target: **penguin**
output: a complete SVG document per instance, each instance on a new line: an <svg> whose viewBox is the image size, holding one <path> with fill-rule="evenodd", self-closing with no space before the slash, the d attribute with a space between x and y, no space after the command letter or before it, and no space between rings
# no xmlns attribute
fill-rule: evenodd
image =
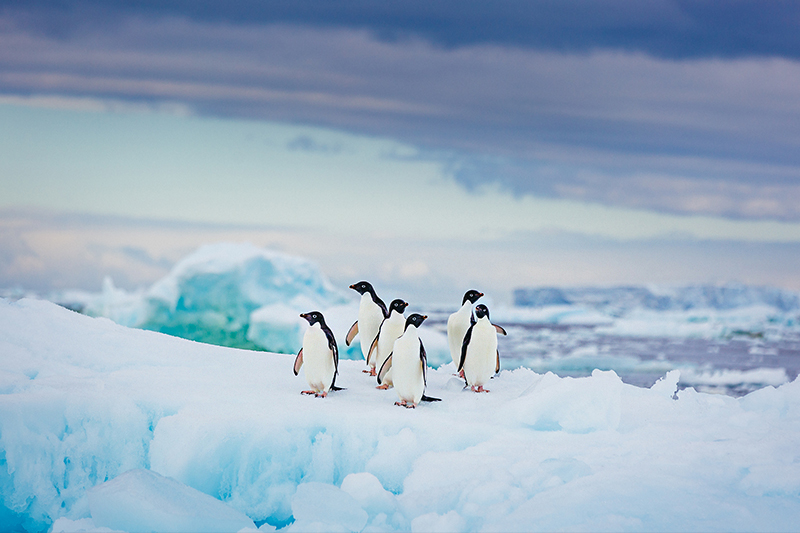
<svg viewBox="0 0 800 533"><path fill-rule="evenodd" d="M405 318L403 314L409 304L401 299L394 299L389 306L389 316L382 321L377 337L373 342L369 354L369 363L373 368L380 369L392 351L396 339L403 333L405 325ZM384 377L378 379L378 388L387 390L392 383L390 367Z"/></svg>
<svg viewBox="0 0 800 533"><path fill-rule="evenodd" d="M358 314L358 318L351 327L346 336L346 346L350 345L356 335L360 334L360 344L362 353L369 368L363 372L375 375L375 365L369 366L369 349L376 337L381 323L388 315L388 311L384 302L377 296L372 285L365 280L349 286L361 295Z"/></svg>
<svg viewBox="0 0 800 533"><path fill-rule="evenodd" d="M427 358L423 344L418 335L418 329L427 316L414 313L406 319L404 332L394 343L393 351L383 364L378 375L381 380L391 368L393 376L394 387L400 399L394 405L410 408L414 408L422 401L441 401L441 399L425 396L427 365Z"/></svg>
<svg viewBox="0 0 800 533"><path fill-rule="evenodd" d="M335 385L335 380L338 373L338 348L332 332L325 322L323 315L318 310L299 315L308 321L310 326L306 331L303 338L303 345L296 357L293 370L296 377L301 367L305 363L305 376L311 390L304 390L301 394L313 394L317 397L326 397L329 390L343 390Z"/></svg>
<svg viewBox="0 0 800 533"><path fill-rule="evenodd" d="M469 290L464 295L461 308L457 311L449 316L447 323L447 334L449 347L454 366L458 367L460 361L462 344L464 336L470 326L472 317L472 305L485 294L475 290Z"/></svg>
<svg viewBox="0 0 800 533"><path fill-rule="evenodd" d="M458 367L459 372L463 370L466 383L475 392L489 392L484 386L494 374L498 373L500 369L499 352L497 348L497 333L507 335L505 330L500 326L492 324L489 317L489 310L485 305L480 304L475 307L475 317L465 335L463 340L460 359Z"/></svg>

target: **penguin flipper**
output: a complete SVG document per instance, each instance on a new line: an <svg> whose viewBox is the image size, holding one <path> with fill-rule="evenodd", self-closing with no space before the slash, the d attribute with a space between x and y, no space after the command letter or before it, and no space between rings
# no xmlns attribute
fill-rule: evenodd
<svg viewBox="0 0 800 533"><path fill-rule="evenodd" d="M473 332L474 322L467 331L462 342L461 356L457 371L460 372L463 368L465 362L467 351L468 346L471 340L472 330Z"/></svg>
<svg viewBox="0 0 800 533"><path fill-rule="evenodd" d="M373 355L377 350L377 349L379 334L377 334L370 347L367 358L367 363L369 364L372 359Z"/></svg>
<svg viewBox="0 0 800 533"><path fill-rule="evenodd" d="M301 348L296 357L293 368L294 375L297 376L301 367L303 363L303 349Z"/></svg>
<svg viewBox="0 0 800 533"><path fill-rule="evenodd" d="M377 375L378 384L382 384L382 382L388 372L391 368L392 362L392 358L393 354L390 354L384 362L379 371Z"/></svg>
<svg viewBox="0 0 800 533"><path fill-rule="evenodd" d="M497 356L496 365L495 374L499 373L500 369L500 362L499 349L497 352Z"/></svg>
<svg viewBox="0 0 800 533"><path fill-rule="evenodd" d="M352 342L354 338L358 333L359 330L358 325L358 321L355 321L348 332L346 338L346 345L349 346Z"/></svg>
<svg viewBox="0 0 800 533"><path fill-rule="evenodd" d="M443 401L439 398L438 398L427 396L423 394L421 398L421 401L428 402L432 402Z"/></svg>
<svg viewBox="0 0 800 533"><path fill-rule="evenodd" d="M493 324L494 327L498 334L507 335L507 333L503 327L496 324Z"/></svg>

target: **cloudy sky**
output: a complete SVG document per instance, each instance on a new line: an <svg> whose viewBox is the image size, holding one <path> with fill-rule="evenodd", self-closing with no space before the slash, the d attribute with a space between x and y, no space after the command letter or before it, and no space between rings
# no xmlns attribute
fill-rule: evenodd
<svg viewBox="0 0 800 533"><path fill-rule="evenodd" d="M71 287L98 289L105 274L127 289L148 285L197 245L218 240L244 240L312 258L339 284L367 278L414 299L456 299L472 285L506 302L516 286L739 281L800 289L800 4L790 1L523 1L491 2L359 1L340 3L312 0L287 2L129 1L5 1L0 12L0 285L41 291Z"/></svg>

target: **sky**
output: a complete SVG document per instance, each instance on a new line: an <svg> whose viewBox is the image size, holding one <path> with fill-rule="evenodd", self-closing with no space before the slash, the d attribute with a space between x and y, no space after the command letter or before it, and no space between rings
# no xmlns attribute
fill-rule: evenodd
<svg viewBox="0 0 800 533"><path fill-rule="evenodd" d="M0 4L0 286L40 291L75 288L97 291L106 275L128 290L149 285L201 243L241 239L313 259L338 285L362 279L421 300L459 301L466 288L477 288L508 302L514 287L643 283L737 282L800 289L800 99L800 4L788 1L658 1L356 2L57 1L6 1Z"/></svg>

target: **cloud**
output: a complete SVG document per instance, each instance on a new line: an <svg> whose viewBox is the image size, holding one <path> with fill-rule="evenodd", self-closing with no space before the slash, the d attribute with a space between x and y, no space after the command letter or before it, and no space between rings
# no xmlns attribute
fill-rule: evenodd
<svg viewBox="0 0 800 533"><path fill-rule="evenodd" d="M121 6L87 0L76 2L10 2L0 14L0 93L6 102L25 100L31 105L121 105L208 115L301 123L390 138L420 147L421 156L448 163L451 175L466 189L493 182L518 195L539 195L678 213L800 220L796 182L800 179L800 67L797 32L788 32L799 8L795 2L726 2L722 8L711 2L546 2L495 4L361 2L335 7L309 0L295 3L131 2Z"/></svg>
<svg viewBox="0 0 800 533"><path fill-rule="evenodd" d="M370 279L383 295L406 298L414 304L458 304L466 288L479 288L497 302L510 302L513 289L520 287L558 285L597 285L646 283L730 282L777 286L800 290L800 275L796 267L800 259L800 244L796 242L746 242L728 239L700 239L678 235L628 240L582 235L566 231L538 231L507 234L503 239L492 241L366 237L362 239L326 231L277 230L268 227L178 223L161 220L57 214L0 210L0 294L21 295L25 290L5 290L11 288L34 290L42 295L65 289L101 290L104 277L110 276L116 286L130 290L147 287L168 273L168 268L203 244L213 242L246 242L313 259L341 290L361 279Z"/></svg>
<svg viewBox="0 0 800 533"><path fill-rule="evenodd" d="M29 27L58 38L68 38L91 27L112 25L132 16L153 19L169 17L204 23L238 26L290 25L367 31L376 38L388 42L416 38L447 48L487 44L554 51L583 53L601 49L641 52L657 57L676 59L707 57L739 57L762 56L800 58L800 45L796 29L800 6L792 1L735 0L726 2L686 0L660 0L644 2L637 0L542 0L486 2L478 0L452 0L431 2L424 0L387 0L380 2L365 0L337 3L320 0L306 0L217 2L212 0L143 0L110 4L102 0L80 0L67 3L51 0L5 1L5 11L13 13Z"/></svg>

